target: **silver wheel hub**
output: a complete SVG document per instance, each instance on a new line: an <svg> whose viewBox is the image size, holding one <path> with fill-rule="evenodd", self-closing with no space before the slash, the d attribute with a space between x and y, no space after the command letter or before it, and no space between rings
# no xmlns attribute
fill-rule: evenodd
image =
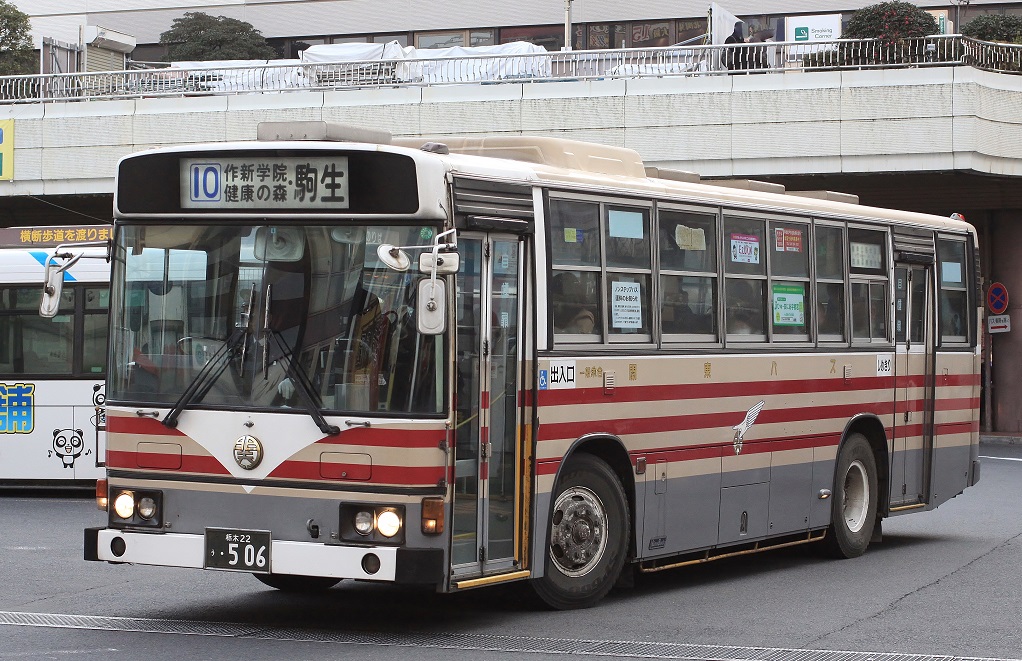
<svg viewBox="0 0 1022 661"><path fill-rule="evenodd" d="M565 490L558 496L554 506L550 536L550 555L553 566L563 574L570 577L580 577L586 575L599 563L607 547L607 514L602 502L591 489L576 486Z"/></svg>
<svg viewBox="0 0 1022 661"><path fill-rule="evenodd" d="M841 510L843 519L848 530L853 533L858 533L866 523L866 519L870 504L869 484L866 469L860 460L854 460L849 466L844 478L844 482L842 490L842 503Z"/></svg>

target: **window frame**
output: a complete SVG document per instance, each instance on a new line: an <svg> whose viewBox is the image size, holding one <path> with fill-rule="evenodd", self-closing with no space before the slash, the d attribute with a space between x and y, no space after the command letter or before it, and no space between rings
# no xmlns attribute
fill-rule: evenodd
<svg viewBox="0 0 1022 661"><path fill-rule="evenodd" d="M968 349L975 346L976 339L975 334L977 301L973 300L975 294L974 279L976 275L972 266L974 257L972 236L968 234L957 234L937 232L935 238L936 286L936 345L942 348ZM956 336L945 336L943 332L943 312L942 295L945 290L950 291L963 292L965 296L965 308L964 312L965 334ZM943 262L941 258L941 242L953 242L962 245L963 264L962 281L961 286L945 287L943 277Z"/></svg>
<svg viewBox="0 0 1022 661"><path fill-rule="evenodd" d="M101 282L78 282L64 284L63 292L73 292L72 306L59 311L57 316L70 315L71 321L70 371L46 372L25 370L18 372L13 371L3 374L3 379L13 379L28 378L40 381L59 380L105 379L108 367L106 357L109 344L109 284ZM105 317L98 327L104 329L106 340L103 354L102 371L98 372L88 371L84 369L85 333L85 321L87 317ZM87 290L103 290L107 290L107 307L87 306L86 295ZM38 312L34 307L26 310L0 309L0 317L9 318L27 317L38 318ZM27 286L17 283L3 283L2 288L23 288Z"/></svg>
<svg viewBox="0 0 1022 661"><path fill-rule="evenodd" d="M813 218L813 226L812 281L814 285L812 303L813 309L817 311L812 324L814 338L817 346L838 347L847 347L850 342L850 322L849 247L847 225L845 221L826 218ZM819 290L821 284L828 285L840 284L842 292L842 331L840 337L835 338L833 334L822 335L819 328ZM839 279L831 277L820 278L818 261L819 231L820 227L840 230L841 267Z"/></svg>
<svg viewBox="0 0 1022 661"><path fill-rule="evenodd" d="M655 347L658 317L655 307L658 285L654 280L655 268L656 206L652 197L648 199L602 194L588 194L552 189L544 189L544 214L546 219L547 273L551 279L561 272L595 272L598 278L599 306L598 324L593 334L557 333L554 324L554 299L549 296L546 304L552 347L562 347L566 345L582 345L593 348L603 348L627 346ZM598 210L599 248L599 265L557 264L554 256L554 219L551 209L555 201L577 202L597 205ZM611 208L642 211L647 222L649 267L641 269L621 266L608 267L609 212ZM648 282L642 303L646 317L647 333L614 333L611 326L610 289L610 276L616 273L634 275Z"/></svg>
<svg viewBox="0 0 1022 661"><path fill-rule="evenodd" d="M847 286L849 314L847 322L849 345L854 347L894 346L893 337L892 309L894 297L893 286L893 244L891 227L887 224L867 224L860 222L848 222L846 226L845 240L847 259L845 269L847 276ZM885 338L873 337L873 319L871 299L867 297L868 322L870 330L870 338L856 338L854 331L855 327L854 310L852 305L853 289L856 284L865 284L869 295L874 285L881 284L885 295ZM882 264L877 273L854 273L851 263L851 248L853 233L856 229L882 234Z"/></svg>
<svg viewBox="0 0 1022 661"><path fill-rule="evenodd" d="M688 205L666 202L656 204L654 226L655 230L654 265L655 278L654 289L654 297L656 320L654 327L661 344L692 346L721 347L723 343L722 250L722 217L720 205L706 206ZM702 215L713 218L714 236L706 239L709 244L711 240L715 251L714 271L698 271L682 269L665 268L661 261L660 236L662 228L661 212ZM714 309L712 317L715 328L714 332L705 334L695 333L666 333L663 328L663 295L662 280L664 276L678 278L712 278L714 295Z"/></svg>

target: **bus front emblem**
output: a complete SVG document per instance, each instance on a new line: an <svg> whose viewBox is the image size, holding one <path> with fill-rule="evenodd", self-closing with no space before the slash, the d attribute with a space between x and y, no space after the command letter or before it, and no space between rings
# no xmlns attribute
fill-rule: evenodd
<svg viewBox="0 0 1022 661"><path fill-rule="evenodd" d="M735 432L733 441L734 449L736 455L740 454L742 448L744 437L756 420L765 405L765 401L761 400L750 408L747 412L743 421L732 428Z"/></svg>
<svg viewBox="0 0 1022 661"><path fill-rule="evenodd" d="M249 435L245 435L236 440L234 447L234 457L236 462L242 469L249 470L255 469L260 463L263 457L263 447L258 439Z"/></svg>

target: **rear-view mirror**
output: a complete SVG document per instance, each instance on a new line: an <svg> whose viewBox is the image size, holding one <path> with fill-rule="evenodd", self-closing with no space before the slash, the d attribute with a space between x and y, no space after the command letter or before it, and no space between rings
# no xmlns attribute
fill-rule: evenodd
<svg viewBox="0 0 1022 661"><path fill-rule="evenodd" d="M428 278L423 278L418 282L417 293L416 318L418 332L424 335L439 335L445 331L446 323L446 281Z"/></svg>
<svg viewBox="0 0 1022 661"><path fill-rule="evenodd" d="M40 316L47 318L53 318L57 313L59 309L61 299L64 271L59 265L53 264L47 264L45 272L45 281L39 311Z"/></svg>
<svg viewBox="0 0 1022 661"><path fill-rule="evenodd" d="M304 235L301 229L289 227L259 227L256 232L254 248L254 257L261 261L288 262L296 262L301 260L304 254Z"/></svg>
<svg viewBox="0 0 1022 661"><path fill-rule="evenodd" d="M460 262L460 255L456 252L438 253L427 252L419 254L419 272L426 274L431 274L435 266L437 275L444 275L455 274L459 270Z"/></svg>

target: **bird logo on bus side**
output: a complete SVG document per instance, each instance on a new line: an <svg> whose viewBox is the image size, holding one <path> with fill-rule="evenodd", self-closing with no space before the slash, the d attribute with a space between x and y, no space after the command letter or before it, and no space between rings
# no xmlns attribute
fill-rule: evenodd
<svg viewBox="0 0 1022 661"><path fill-rule="evenodd" d="M732 428L735 432L733 441L734 449L736 455L740 454L743 444L744 436L752 426L765 405L765 401L761 400L750 408L747 412L743 421Z"/></svg>

